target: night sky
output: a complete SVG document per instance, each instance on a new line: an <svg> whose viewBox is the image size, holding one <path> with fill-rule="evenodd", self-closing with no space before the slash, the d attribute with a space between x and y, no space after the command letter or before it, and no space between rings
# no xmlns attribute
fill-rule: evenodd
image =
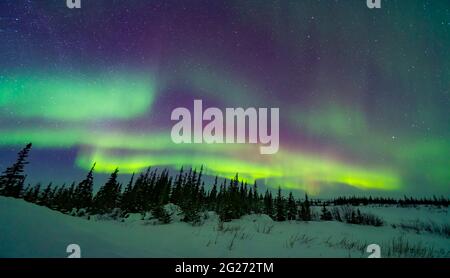
<svg viewBox="0 0 450 278"><path fill-rule="evenodd" d="M28 182L48 181L69 182L80 179L95 161L97 175L110 173L118 166L121 174L129 174L153 166L174 168L205 165L207 174L230 178L237 172L250 183L254 180L276 187L305 190L312 194L376 193L396 195L450 195L450 0L383 0L381 9L368 10L365 0L239 1L194 1L82 0L82 9L67 9L64 0L1 0L0 6L0 165L2 169L14 162L16 153L29 141L34 144L27 170ZM176 145L171 141L170 132L174 122L170 120L171 111L177 107L193 108L193 99L202 99L204 107L278 107L280 111L280 151L273 155L261 155L257 145L199 144Z"/></svg>

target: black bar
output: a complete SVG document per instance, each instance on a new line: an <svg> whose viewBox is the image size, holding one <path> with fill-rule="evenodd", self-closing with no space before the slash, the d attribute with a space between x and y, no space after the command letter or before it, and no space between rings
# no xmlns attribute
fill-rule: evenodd
<svg viewBox="0 0 450 278"><path fill-rule="evenodd" d="M161 277L160 274L182 276L190 274L200 277L216 275L230 275L277 276L287 274L294 274L289 277L303 277L307 276L320 277L324 275L333 277L337 275L347 277L378 277L382 278L393 277L404 277L422 275L427 278L437 274L447 277L450 272L450 259L444 259L241 259L203 259L0 259L0 277L6 277L1 274L15 275L20 274L39 276L46 274L56 275L60 277L87 275L100 275L109 274L127 278L131 275L145 274L139 277ZM176 273L177 266L188 265L209 265L209 270L207 274L186 272ZM254 267L252 273L248 267L244 273L243 263L273 265L272 271L263 271ZM240 272L236 272L238 265Z"/></svg>

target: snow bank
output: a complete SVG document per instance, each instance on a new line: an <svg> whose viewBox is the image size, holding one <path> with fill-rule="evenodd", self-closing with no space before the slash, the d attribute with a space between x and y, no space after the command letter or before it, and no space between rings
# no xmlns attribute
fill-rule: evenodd
<svg viewBox="0 0 450 278"><path fill-rule="evenodd" d="M375 243L380 244L382 256L395 256L402 255L400 246L392 246L392 242L406 242L418 250L415 254L424 255L427 250L434 256L450 256L450 241L445 237L428 233L415 233L393 228L389 225L381 227L362 226L335 222L275 222L266 215L250 215L237 220L220 225L217 216L212 211L206 214L204 224L200 226L194 226L177 220L167 225L149 225L148 220L142 220L142 214L130 215L125 221L90 219L70 216L20 200L10 198L0 197L0 257L67 257L66 246L73 243L80 245L82 257L350 257L368 257L365 248L368 244ZM425 209L418 212L413 208L380 208L372 207L367 209L372 213L385 217L387 221L392 222L411 216L438 221L449 221L447 212ZM170 206L165 209L175 212L178 208ZM400 249L393 253L391 249Z"/></svg>

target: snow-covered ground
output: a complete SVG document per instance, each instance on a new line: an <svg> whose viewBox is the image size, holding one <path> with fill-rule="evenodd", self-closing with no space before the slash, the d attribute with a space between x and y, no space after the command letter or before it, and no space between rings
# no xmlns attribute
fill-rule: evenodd
<svg viewBox="0 0 450 278"><path fill-rule="evenodd" d="M360 207L361 211L370 212L382 218L387 223L381 227L364 226L335 222L312 221L308 222L274 222L266 215L251 215L219 226L217 217L212 211L199 227L178 221L176 216L173 223L164 225L154 224L152 220L142 220L141 215L132 215L123 221L111 220L102 220L94 217L89 220L70 216L20 200L10 198L0 197L0 257L67 257L66 248L69 244L75 243L81 246L81 257L259 257L367 257L366 246L374 243L381 246L381 257L416 256L450 257L450 241L448 236L431 232L407 230L401 228L397 225L404 222L432 222L440 224L450 224L450 216L447 209L430 208ZM391 224L397 224L395 229Z"/></svg>

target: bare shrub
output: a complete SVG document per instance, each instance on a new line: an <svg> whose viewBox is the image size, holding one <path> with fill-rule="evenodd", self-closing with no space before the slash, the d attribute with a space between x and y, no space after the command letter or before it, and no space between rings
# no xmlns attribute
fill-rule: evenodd
<svg viewBox="0 0 450 278"><path fill-rule="evenodd" d="M261 226L262 225L258 224L256 226L256 230L258 233L269 234L271 233L273 228L274 228L274 225L272 224L265 224Z"/></svg>
<svg viewBox="0 0 450 278"><path fill-rule="evenodd" d="M445 223L441 224L431 221L425 222L418 219L416 220L407 222L403 222L399 224L392 224L393 229L394 228L398 228L409 231L412 231L418 234L423 233L421 232L426 232L439 235L448 238L450 237L450 224Z"/></svg>
<svg viewBox="0 0 450 278"><path fill-rule="evenodd" d="M308 244L309 243L315 239L314 237L309 237L305 234L300 235L297 233L298 234L291 235L286 241L286 247L288 248L292 248L294 247L296 243L304 244Z"/></svg>
<svg viewBox="0 0 450 278"><path fill-rule="evenodd" d="M228 250L232 251L231 250L233 249L234 245L234 243L238 235L237 236L237 231L233 236L233 237L228 246Z"/></svg>
<svg viewBox="0 0 450 278"><path fill-rule="evenodd" d="M216 231L224 233L232 232L236 232L242 229L243 228L239 225L225 225L225 222L223 221L219 221L217 227L216 226Z"/></svg>
<svg viewBox="0 0 450 278"><path fill-rule="evenodd" d="M338 221L353 224L364 225L377 226L375 227L382 226L385 222L379 217L370 213L363 213L358 209L355 210L352 206L344 206L340 208L340 209L336 207L332 209L332 214L334 219Z"/></svg>
<svg viewBox="0 0 450 278"><path fill-rule="evenodd" d="M434 257L435 250L433 246L429 247L425 246L422 242L411 243L406 239L402 236L393 238L389 243L383 244L383 253L385 257L408 258L430 258Z"/></svg>

